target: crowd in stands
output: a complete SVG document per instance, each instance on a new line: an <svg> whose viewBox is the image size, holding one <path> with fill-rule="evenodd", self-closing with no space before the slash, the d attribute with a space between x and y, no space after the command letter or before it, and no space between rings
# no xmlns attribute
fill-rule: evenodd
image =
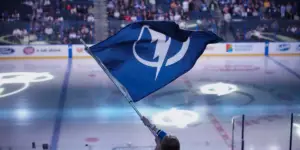
<svg viewBox="0 0 300 150"><path fill-rule="evenodd" d="M120 0L116 1L112 0L109 0L107 5L108 13L109 17L122 20L129 21L153 20L161 20L159 21L168 20L178 22L182 21L183 20L188 20L190 19L189 12L196 11L201 11L205 12L209 10L208 9L204 1L202 0L196 0L192 1L192 0L177 1L173 0L169 3L169 7L167 8L161 5L156 5L156 1L154 0L139 0L135 1L131 0Z"/></svg>
<svg viewBox="0 0 300 150"><path fill-rule="evenodd" d="M299 14L299 6L297 1L268 0L107 0L107 13L109 25L109 35L112 35L122 27L131 22L146 20L173 21L179 24L181 28L196 30L208 30L216 33L220 35L226 34L226 29L230 29L237 40L245 40L248 36L248 32L252 33L263 32L272 32L276 31L285 32L284 34L300 35L300 28L299 24L290 24L286 26L279 24L265 23L263 24L258 21L251 21L247 19L268 20L292 20L297 21L300 19ZM73 43L79 43L79 39L82 38L89 43L95 42L94 38L95 22L94 16L91 12L93 8L93 2L89 3L85 2L76 4L76 0L22 0L22 5L26 6L32 10L30 14L23 13L20 9L9 12L5 11L1 11L0 22L22 24L22 18L29 18L25 25L20 25L9 32L10 34L20 39L28 37L28 41L47 41L51 43L60 43L64 44ZM213 13L219 11L223 17L219 18L214 17ZM249 22L236 25L235 20L241 20ZM119 22L115 24L112 22Z"/></svg>
<svg viewBox="0 0 300 150"><path fill-rule="evenodd" d="M299 20L298 9L299 11L297 2L276 3L274 0L223 0L219 0L219 3L222 8L222 10L224 14L225 20L228 20L232 17L258 17L265 20L268 19L290 19Z"/></svg>
<svg viewBox="0 0 300 150"><path fill-rule="evenodd" d="M256 36L264 32L272 32L276 34L278 33L285 34L293 36L298 36L299 32L300 26L292 23L291 25L287 26L283 24L279 25L271 21L278 20L290 20L299 21L299 6L297 1L268 0L218 0L219 5L222 10L226 23L233 25L238 23L233 22L233 20L243 19L244 22L240 24L233 27L229 26L234 34L237 41L241 41L248 40L252 35ZM268 21L270 22L262 24L260 20L264 21ZM255 28L253 26L256 24Z"/></svg>
<svg viewBox="0 0 300 150"><path fill-rule="evenodd" d="M19 21L20 19L20 14L16 9L14 12L10 14L11 13L6 12L2 12L1 15L1 19L0 17L1 21L4 21L10 22L15 21Z"/></svg>
<svg viewBox="0 0 300 150"><path fill-rule="evenodd" d="M218 4L213 2L208 5L205 0L160 0L162 1L154 0L108 0L107 4L107 8L108 16L110 21L122 20L124 24L123 25L130 22L148 20L169 21L173 21L179 24L183 28L187 28L188 24L186 23L193 20L197 30L210 30L217 33L217 24L215 20L211 16L209 12L211 10L215 10ZM114 34L121 27L112 27L110 30L110 35Z"/></svg>
<svg viewBox="0 0 300 150"><path fill-rule="evenodd" d="M26 28L16 28L12 31L12 35L21 38L28 36L30 36L30 39L34 41L49 41L55 43L60 43L64 44L73 43L79 43L79 39L82 38L88 42L93 42L94 38L94 16L90 12L93 6L94 5L82 5L74 3L70 0L62 0L58 3L51 3L54 1L46 0L25 0L22 4L32 9L31 13L27 14L29 18ZM20 13L16 10L12 15L7 12L2 13L1 21L9 22L16 21L22 22L19 16L24 14Z"/></svg>

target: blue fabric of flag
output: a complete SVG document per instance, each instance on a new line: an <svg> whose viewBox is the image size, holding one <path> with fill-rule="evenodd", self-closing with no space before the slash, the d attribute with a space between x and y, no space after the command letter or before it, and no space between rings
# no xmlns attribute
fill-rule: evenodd
<svg viewBox="0 0 300 150"><path fill-rule="evenodd" d="M121 91L126 92L134 102L136 102L165 86L185 73L193 67L197 60L203 53L208 44L220 42L222 39L212 32L206 31L191 31L180 29L176 23L164 21L142 21L129 24L114 35L103 41L90 47L89 52L97 61L108 75L114 81Z"/></svg>

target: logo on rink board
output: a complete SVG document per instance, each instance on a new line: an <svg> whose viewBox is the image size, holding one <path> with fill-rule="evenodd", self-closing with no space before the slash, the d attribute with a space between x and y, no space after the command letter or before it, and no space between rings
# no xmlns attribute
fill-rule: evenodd
<svg viewBox="0 0 300 150"><path fill-rule="evenodd" d="M79 53L83 53L84 52L84 48L82 47L78 48L76 48L76 51Z"/></svg>
<svg viewBox="0 0 300 150"><path fill-rule="evenodd" d="M48 53L54 52L58 52L62 51L58 48L39 48L41 49L36 49L37 52L50 52Z"/></svg>
<svg viewBox="0 0 300 150"><path fill-rule="evenodd" d="M232 44L226 44L226 52L233 52L233 49Z"/></svg>
<svg viewBox="0 0 300 150"><path fill-rule="evenodd" d="M230 53L234 51L237 52L244 52L251 51L253 50L253 46L250 44L226 44L226 52Z"/></svg>
<svg viewBox="0 0 300 150"><path fill-rule="evenodd" d="M284 44L279 44L277 48L279 51L286 51L290 50L291 46L289 43L282 43Z"/></svg>
<svg viewBox="0 0 300 150"><path fill-rule="evenodd" d="M35 51L36 50L32 47L25 47L23 50L24 54L29 55L33 54Z"/></svg>
<svg viewBox="0 0 300 150"><path fill-rule="evenodd" d="M27 47L23 49L24 54L29 55L31 55L36 52L37 53L52 53L61 52L61 49L59 48L46 48L48 47L42 48Z"/></svg>
<svg viewBox="0 0 300 150"><path fill-rule="evenodd" d="M9 55L14 53L16 51L14 49L10 48L0 48L0 55Z"/></svg>

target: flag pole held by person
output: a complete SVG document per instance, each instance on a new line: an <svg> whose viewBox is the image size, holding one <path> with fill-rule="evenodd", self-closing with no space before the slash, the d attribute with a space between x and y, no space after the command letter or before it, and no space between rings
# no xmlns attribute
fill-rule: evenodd
<svg viewBox="0 0 300 150"><path fill-rule="evenodd" d="M145 119L135 106L134 103L140 101L145 97L167 85L190 70L195 64L198 59L203 53L207 45L222 41L222 39L212 32L208 31L194 31L182 30L175 22L161 21L143 21L132 23L121 29L119 32L103 41L88 48L86 44L82 39L81 41L85 46L88 53L96 60L99 65L122 93L125 97L130 105L135 111L152 133L157 136L162 140L167 134L153 126L145 123Z"/></svg>

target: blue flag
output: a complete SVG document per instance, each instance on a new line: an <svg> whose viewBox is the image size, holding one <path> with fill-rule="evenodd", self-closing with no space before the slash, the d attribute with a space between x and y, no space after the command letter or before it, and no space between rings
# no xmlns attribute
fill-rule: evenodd
<svg viewBox="0 0 300 150"><path fill-rule="evenodd" d="M99 43L91 47L88 51L96 60L108 75L124 94L136 102L170 83L191 69L202 54L208 44L219 42L223 40L213 33L211 32L182 30L176 23L163 21L144 21L130 24L123 28L118 33Z"/></svg>

